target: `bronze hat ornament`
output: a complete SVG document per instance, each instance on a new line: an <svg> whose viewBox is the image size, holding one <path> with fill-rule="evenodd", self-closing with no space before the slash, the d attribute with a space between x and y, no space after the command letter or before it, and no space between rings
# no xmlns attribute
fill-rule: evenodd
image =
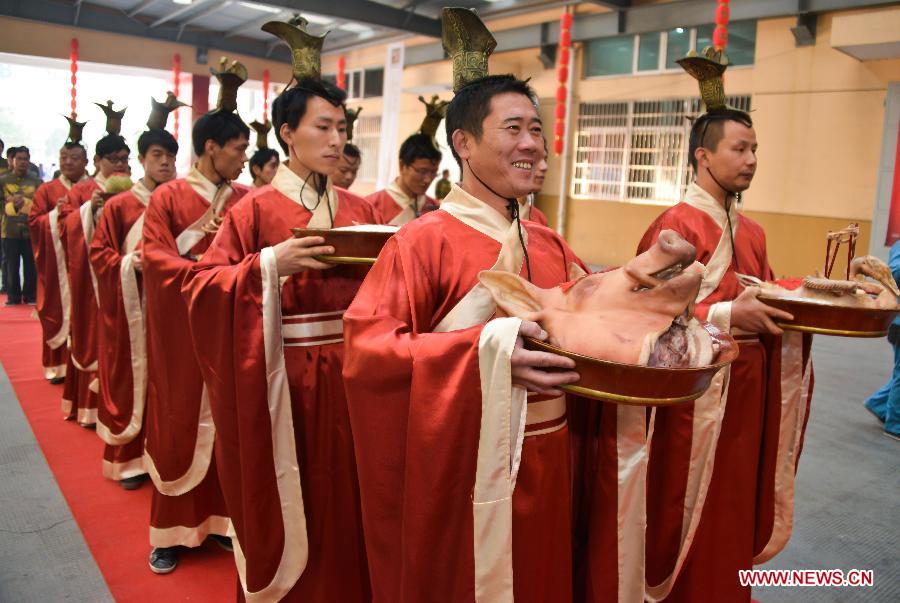
<svg viewBox="0 0 900 603"><path fill-rule="evenodd" d="M173 111L181 107L188 106L187 104L182 102L170 91L168 91L165 101L161 103L151 97L151 112L146 124L148 130L165 130L169 114Z"/></svg>
<svg viewBox="0 0 900 603"><path fill-rule="evenodd" d="M81 144L83 133L83 129L87 122L80 122L68 116L64 116L69 124L69 129L66 143Z"/></svg>
<svg viewBox="0 0 900 603"><path fill-rule="evenodd" d="M488 58L496 47L496 40L475 12L466 8L444 8L442 12L442 39L443 47L452 60L453 76L453 88L454 94L470 83L488 75Z"/></svg>
<svg viewBox="0 0 900 603"><path fill-rule="evenodd" d="M267 117L264 122L261 123L255 120L248 125L256 132L256 145L258 149L265 149L269 148L267 142L268 134L272 128L272 123Z"/></svg>
<svg viewBox="0 0 900 603"><path fill-rule="evenodd" d="M294 81L299 83L303 78L321 79L321 52L326 34L322 36L313 36L305 30L309 21L296 14L289 22L271 21L264 24L261 29L278 37L287 43L291 51L292 67L292 77Z"/></svg>
<svg viewBox="0 0 900 603"><path fill-rule="evenodd" d="M106 104L94 103L96 105L103 111L106 117L106 125L105 127L107 134L114 135L120 135L123 116L125 115L126 108L116 112L113 108L113 101L107 100Z"/></svg>
<svg viewBox="0 0 900 603"><path fill-rule="evenodd" d="M220 60L218 70L210 69L211 74L218 80L220 86L215 111L233 112L237 112L237 92L240 87L248 78L248 72L245 66L241 62L234 60L229 63L227 58L223 56Z"/></svg>
<svg viewBox="0 0 900 603"><path fill-rule="evenodd" d="M421 124L419 129L419 133L428 136L432 141L436 148L438 147L436 139L437 131L442 120L446 117L449 101L442 100L435 93L429 102L423 97L419 95L419 101L425 105L426 115Z"/></svg>
<svg viewBox="0 0 900 603"><path fill-rule="evenodd" d="M706 47L701 56L695 50L691 50L685 57L676 61L684 70L698 81L701 98L706 108L706 112L716 112L731 108L726 103L723 79L723 75L728 65L728 59L723 50L716 50L712 47Z"/></svg>
<svg viewBox="0 0 900 603"><path fill-rule="evenodd" d="M354 131L354 126L363 108L359 107L355 110L345 107L345 112L347 127L346 125L347 141L348 143L352 142Z"/></svg>

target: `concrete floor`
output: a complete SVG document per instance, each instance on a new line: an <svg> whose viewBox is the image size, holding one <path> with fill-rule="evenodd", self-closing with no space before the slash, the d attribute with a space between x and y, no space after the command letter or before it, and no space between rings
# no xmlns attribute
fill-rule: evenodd
<svg viewBox="0 0 900 603"><path fill-rule="evenodd" d="M862 401L888 379L892 357L886 341L818 337L814 347L816 386L806 440L797 480L794 534L786 549L764 567L776 569L875 569L875 588L756 588L753 596L762 602L803 602L900 601L900 555L896 544L900 538L900 477L898 470L900 443L884 437L876 420L862 406ZM107 601L112 599L32 434L4 372L0 371L0 502L0 601Z"/></svg>

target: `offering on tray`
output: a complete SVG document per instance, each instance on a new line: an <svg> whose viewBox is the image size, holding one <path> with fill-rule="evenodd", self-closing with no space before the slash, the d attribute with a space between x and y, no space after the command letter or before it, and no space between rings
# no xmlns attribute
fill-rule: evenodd
<svg viewBox="0 0 900 603"><path fill-rule="evenodd" d="M374 264L376 258L390 237L400 229L396 226L388 225L365 224L327 229L293 228L292 231L295 237L322 236L325 240L325 244L335 247L335 253L327 256L317 256L321 261L339 264Z"/></svg>
<svg viewBox="0 0 900 603"><path fill-rule="evenodd" d="M833 335L864 337L875 337L884 335L900 308L897 302L900 291L887 265L880 259L871 255L854 257L856 240L859 230L857 224L851 224L848 228L828 233L824 276L812 275L804 277L799 287L792 288L784 281L766 282L741 274L740 279L743 284L760 287L760 299L766 303L787 311L795 317L790 321L779 321L779 325L786 329ZM844 279L832 279L831 275L840 247L843 242L848 243L847 268Z"/></svg>
<svg viewBox="0 0 900 603"><path fill-rule="evenodd" d="M695 261L695 249L675 231L662 231L654 246L619 269L587 275L583 273L567 283L550 289L542 289L511 273L486 271L478 276L503 313L538 322L548 332L548 342L528 341L527 346L533 349L545 349L574 358L582 380L566 389L592 397L634 404L671 404L695 399L704 392L715 373L737 355L737 346L730 336L696 318L692 310L706 269Z"/></svg>

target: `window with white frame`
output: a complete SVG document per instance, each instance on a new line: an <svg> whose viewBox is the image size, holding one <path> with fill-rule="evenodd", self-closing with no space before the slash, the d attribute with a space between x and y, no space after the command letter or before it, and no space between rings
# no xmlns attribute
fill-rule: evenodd
<svg viewBox="0 0 900 603"><path fill-rule="evenodd" d="M700 52L712 44L713 25L703 25L696 27L679 27L664 31L589 40L585 46L584 76L589 77L657 73L680 69L675 61L682 58L693 48ZM753 65L755 59L756 21L735 21L728 26L729 41L726 50L730 66Z"/></svg>
<svg viewBox="0 0 900 603"><path fill-rule="evenodd" d="M375 68L361 69L347 71L345 74L345 83L348 99L356 99L381 97L383 93L384 68L380 67ZM322 79L336 85L338 77L334 74L324 74Z"/></svg>
<svg viewBox="0 0 900 603"><path fill-rule="evenodd" d="M580 103L575 136L575 159L571 189L572 197L642 203L672 204L680 201L692 177L687 155L691 122L686 118L700 114L702 106L699 98ZM750 111L750 96L733 96L726 99L730 105L745 111Z"/></svg>
<svg viewBox="0 0 900 603"><path fill-rule="evenodd" d="M360 116L354 125L354 133L353 142L361 151L361 163L358 178L360 182L376 182L378 175L378 154L380 142L381 126L381 116Z"/></svg>

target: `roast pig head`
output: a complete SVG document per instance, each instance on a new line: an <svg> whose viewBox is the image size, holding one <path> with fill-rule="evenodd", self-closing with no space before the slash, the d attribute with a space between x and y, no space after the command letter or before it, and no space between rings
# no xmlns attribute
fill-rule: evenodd
<svg viewBox="0 0 900 603"><path fill-rule="evenodd" d="M664 230L650 249L634 258L621 268L588 275L575 265L570 268L569 282L550 289L542 289L513 273L497 271L481 271L479 281L490 291L501 315L518 317L539 323L548 332L550 343L563 349L596 358L631 364L671 367L703 366L711 363L716 352L709 334L693 316L693 308L706 268L695 260L695 248L674 231Z"/></svg>

